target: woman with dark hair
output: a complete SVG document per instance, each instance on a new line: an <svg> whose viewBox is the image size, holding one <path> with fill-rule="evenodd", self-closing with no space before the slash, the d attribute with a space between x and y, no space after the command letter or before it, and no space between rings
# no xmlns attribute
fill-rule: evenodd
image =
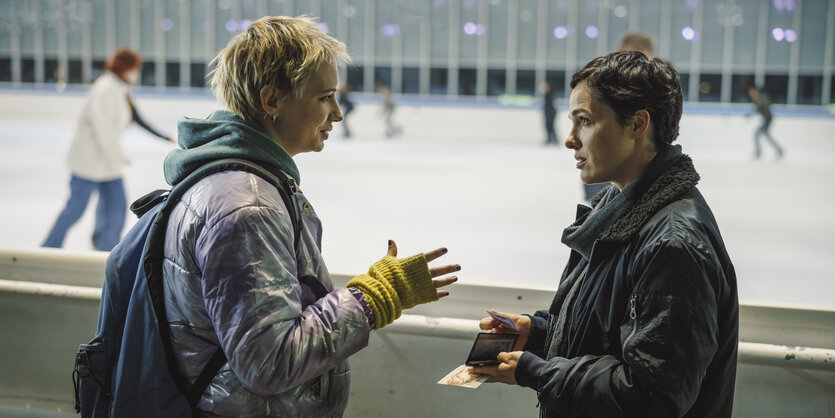
<svg viewBox="0 0 835 418"><path fill-rule="evenodd" d="M499 366L471 368L473 372L493 376L492 380L536 389L544 417L731 417L737 357L738 304L735 272L711 210L696 186L699 176L690 157L671 143L677 138L682 110L682 97L677 70L660 59L650 59L640 52L616 52L594 59L572 77L569 115L573 125L564 145L572 150L583 183L612 183L591 201L591 207L579 206L577 219L563 231L562 240L572 251L550 308L531 315L509 315L519 330L511 331L492 318L481 319L480 328L522 334L515 352L498 354Z"/></svg>
<svg viewBox="0 0 835 418"><path fill-rule="evenodd" d="M122 167L130 163L120 144L120 137L132 121L159 138L172 142L171 138L154 130L141 119L130 97L130 86L137 82L143 59L138 54L127 49L119 49L107 63L106 70L92 85L78 121L76 131L71 143L67 162L71 172L70 196L44 243L44 247L60 248L70 227L76 223L83 214L93 192L97 192L99 197L96 212L96 219L92 242L95 249L101 251L109 251L118 243L125 220L127 205L122 176Z"/></svg>

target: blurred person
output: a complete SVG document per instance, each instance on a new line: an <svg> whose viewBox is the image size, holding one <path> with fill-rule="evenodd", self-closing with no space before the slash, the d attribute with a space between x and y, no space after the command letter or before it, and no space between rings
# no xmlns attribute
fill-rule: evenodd
<svg viewBox="0 0 835 418"><path fill-rule="evenodd" d="M642 53L649 59L654 58L654 42L652 37L646 34L638 32L631 32L622 36L619 51L638 51ZM610 184L608 183L583 183L585 199L588 203L598 194Z"/></svg>
<svg viewBox="0 0 835 418"><path fill-rule="evenodd" d="M535 389L544 417L730 417L732 413L738 342L738 298L735 272L711 209L696 187L699 177L691 159L673 142L678 136L683 102L677 70L663 61L632 51L618 51L596 58L572 76L569 114L573 125L564 143L574 154L582 180L588 183L608 181L614 184L591 202L591 207L579 206L576 220L563 231L562 242L572 250L550 309L530 315L508 315L519 328L515 332L490 317L480 320L480 328L521 334L514 352L498 354L499 366L470 368L473 373L492 376L490 380Z"/></svg>
<svg viewBox="0 0 835 418"><path fill-rule="evenodd" d="M554 92L551 84L549 81L545 81L541 84L540 89L543 94L543 110L546 132L547 137L546 138L545 145L554 145L558 144L556 128L555 127L555 121L557 114L557 109L555 103Z"/></svg>
<svg viewBox="0 0 835 418"><path fill-rule="evenodd" d="M754 135L754 143L755 147L754 158L759 160L761 153L760 138L764 136L767 142L775 149L778 159L783 157L784 151L782 147L778 144L769 131L772 122L771 101L767 94L754 85L748 88L748 94L754 106L754 109L762 116L762 123ZM748 116L752 115L749 112Z"/></svg>
<svg viewBox="0 0 835 418"><path fill-rule="evenodd" d="M172 210L165 237L164 260L165 301L177 369L191 385L219 346L228 360L214 377L196 406L201 416L257 417L308 417L341 416L348 402L350 375L347 358L367 346L371 330L379 330L399 317L404 309L449 295L448 290L437 290L458 280L448 275L461 269L459 265L428 266L448 251L442 248L400 259L394 242L389 240L387 254L371 266L367 273L352 278L344 289L334 288L321 252L322 224L305 195L293 186L302 220L299 230L294 230L291 214L297 209L285 206L278 190L269 182L249 172L232 170L210 175L195 184ZM235 36L215 58L210 83L226 110L215 111L205 119L182 119L178 126L180 148L169 153L164 164L166 180L173 186L208 161L232 157L252 161L280 177L299 182L300 174L293 157L301 153L322 151L334 124L344 119L335 97L339 84L338 69L350 60L345 45L323 32L311 18L263 17ZM294 232L301 234L298 249L294 244Z"/></svg>
<svg viewBox="0 0 835 418"><path fill-rule="evenodd" d="M341 84L338 92L338 102L343 115L343 119L341 123L343 128L345 138L350 138L351 136L349 126L347 121L349 114L353 112L355 106L350 97L351 90L351 86L347 84Z"/></svg>
<svg viewBox="0 0 835 418"><path fill-rule="evenodd" d="M652 37L646 34L638 32L633 32L623 35L621 39L620 51L638 51L643 53L646 57L651 59L654 58L654 41Z"/></svg>
<svg viewBox="0 0 835 418"><path fill-rule="evenodd" d="M377 82L375 86L377 91L379 92L383 101L383 105L381 110L385 123L385 134L387 138L391 138L395 136L399 136L402 132L402 128L394 122L393 117L395 106L391 90L385 85L383 83Z"/></svg>
<svg viewBox="0 0 835 418"><path fill-rule="evenodd" d="M127 204L122 177L122 168L130 163L121 146L121 136L133 121L150 133L167 141L174 142L171 138L152 129L140 116L130 97L130 88L138 79L142 63L140 55L128 49L119 49L106 64L106 71L95 80L91 87L77 123L76 131L70 145L67 162L71 172L70 187L70 197L44 242L43 247L61 248L68 230L82 217L93 191L99 193L92 242L95 249L101 251L109 251L118 243L125 221Z"/></svg>

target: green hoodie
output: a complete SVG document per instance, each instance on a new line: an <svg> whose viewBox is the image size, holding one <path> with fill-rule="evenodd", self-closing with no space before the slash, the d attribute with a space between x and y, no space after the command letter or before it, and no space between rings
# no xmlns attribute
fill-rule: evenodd
<svg viewBox="0 0 835 418"><path fill-rule="evenodd" d="M243 119L239 116L228 111L222 110L213 113L206 119L183 118L178 124L178 144L182 149L172 150L164 160L164 173L167 183L173 186L206 162L226 158L241 158L260 164L265 168L280 175L276 170L280 170L293 177L298 185L301 182L297 166L290 155L276 142L272 139L255 123Z"/></svg>

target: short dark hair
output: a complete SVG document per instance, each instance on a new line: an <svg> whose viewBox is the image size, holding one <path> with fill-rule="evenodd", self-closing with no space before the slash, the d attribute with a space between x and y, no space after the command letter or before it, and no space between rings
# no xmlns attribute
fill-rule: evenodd
<svg viewBox="0 0 835 418"><path fill-rule="evenodd" d="M585 80L595 98L612 108L620 125L624 127L637 111L644 109L648 111L654 128L654 143L659 150L663 145L672 143L678 136L683 102L679 74L669 63L657 58L649 59L642 53L635 51L617 51L595 58L572 76L570 85L572 89Z"/></svg>

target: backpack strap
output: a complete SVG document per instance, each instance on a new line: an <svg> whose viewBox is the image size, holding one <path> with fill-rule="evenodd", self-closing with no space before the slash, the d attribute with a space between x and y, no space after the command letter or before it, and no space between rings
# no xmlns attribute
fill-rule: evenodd
<svg viewBox="0 0 835 418"><path fill-rule="evenodd" d="M203 165L173 187L169 194L159 190L148 194L131 205L131 210L138 214L145 213L148 209L164 199L165 203L154 220L146 242L142 262L148 286L167 360L170 374L181 392L186 395L190 406L194 410L203 393L227 359L221 347L217 349L194 383L190 387L177 368L174 354L170 342L171 338L165 309L162 266L163 262L164 237L170 214L187 190L207 176L224 171L245 171L259 176L277 188L290 214L294 232L294 247L297 258L300 248L301 216L296 197L297 188L294 179L283 174L278 176L255 163L241 159L231 158L212 161ZM314 280L319 287L323 287L318 281Z"/></svg>

